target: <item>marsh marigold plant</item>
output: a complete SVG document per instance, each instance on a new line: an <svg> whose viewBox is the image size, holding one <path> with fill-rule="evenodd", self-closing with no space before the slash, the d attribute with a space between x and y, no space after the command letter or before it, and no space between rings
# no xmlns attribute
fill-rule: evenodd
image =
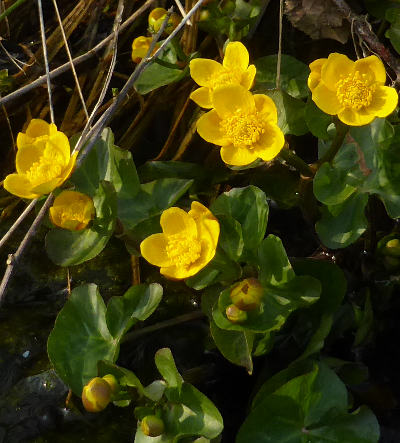
<svg viewBox="0 0 400 443"><path fill-rule="evenodd" d="M157 33L160 29L165 19L167 14L167 10L161 7L153 9L150 13L148 17L148 22L151 33ZM180 17L177 13L172 13L167 23L166 27L164 31L166 34L170 34L178 25L180 22Z"/></svg>
<svg viewBox="0 0 400 443"><path fill-rule="evenodd" d="M213 95L214 109L201 116L197 123L197 131L202 138L211 143L221 146L221 158L227 164L235 166L242 166L247 165L259 158L265 161L269 161L278 155L284 144L284 136L277 124L277 109L272 99L266 95L260 94L253 95L240 85L228 85L217 88Z"/></svg>
<svg viewBox="0 0 400 443"><path fill-rule="evenodd" d="M93 218L95 214L95 210L93 202L91 198L85 194L74 191L62 191L56 198L52 206L49 211L51 221L55 225L64 229L74 231L78 231L86 228L89 223Z"/></svg>
<svg viewBox="0 0 400 443"><path fill-rule="evenodd" d="M386 74L382 61L374 55L353 62L347 56L337 53L332 53L329 57L316 60L310 64L311 72L308 79L308 85L312 93L312 99L321 110L330 115L337 115L342 122L351 126L361 126L371 123L375 117L385 117L392 113L398 104L398 94L394 88L385 86Z"/></svg>
<svg viewBox="0 0 400 443"><path fill-rule="evenodd" d="M71 156L69 140L63 132L57 130L57 128L54 124L50 124L40 119L32 119L27 128L25 133L20 132L17 137L16 172L7 176L4 181L4 188L9 192L22 198L33 199L49 193L66 181L70 175L75 164L76 155Z"/></svg>
<svg viewBox="0 0 400 443"><path fill-rule="evenodd" d="M193 79L200 87L191 93L190 97L195 103L204 108L213 108L213 93L217 87L225 85L241 85L247 90L251 89L256 73L256 69L254 65L249 65L249 54L245 46L239 42L230 42L226 47L224 58L222 64L210 59L202 58L193 59L190 63L190 74Z"/></svg>
<svg viewBox="0 0 400 443"><path fill-rule="evenodd" d="M149 49L150 45L152 41L152 37L138 36L140 37L135 38L132 43L132 50L131 57L133 62L135 63L139 63L146 55Z"/></svg>
<svg viewBox="0 0 400 443"><path fill-rule="evenodd" d="M161 216L160 223L163 232L151 235L140 244L141 255L150 263L161 268L160 273L167 277L174 279L184 279L194 275L207 265L215 255L220 229L218 221L208 209L200 203L195 201L191 206L191 210L187 212L177 207L172 207L164 211Z"/></svg>

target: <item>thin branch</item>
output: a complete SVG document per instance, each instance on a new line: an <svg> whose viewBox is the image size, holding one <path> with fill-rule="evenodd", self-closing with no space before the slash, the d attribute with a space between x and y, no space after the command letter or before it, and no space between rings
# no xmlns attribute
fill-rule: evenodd
<svg viewBox="0 0 400 443"><path fill-rule="evenodd" d="M4 104L17 98L40 86L46 82L46 74L13 92L1 98L0 99L0 104ZM111 34L90 50L84 54L73 59L73 63L75 67L79 64L89 59L97 54L101 50L115 37ZM156 1L154 0L148 0L120 26L120 33L126 29L145 11ZM72 67L69 61L50 72L49 76L52 80L67 71Z"/></svg>
<svg viewBox="0 0 400 443"><path fill-rule="evenodd" d="M50 115L51 123L54 123L54 111L52 101L51 85L50 81L49 70L48 58L46 40L44 24L42 5L42 0L37 0L38 9L39 13L40 29L42 44L43 55L45 67L47 86L48 93L49 99L49 103Z"/></svg>
<svg viewBox="0 0 400 443"><path fill-rule="evenodd" d="M73 151L73 154L80 149L84 140L86 140L86 136L90 128L99 108L103 102L105 96L107 92L112 76L115 67L117 55L118 35L119 27L122 20L122 16L124 8L124 0L119 0L119 1L113 27L113 33L114 39L112 44L113 48L113 53L112 58L105 82L104 83L102 90L96 103L78 140Z"/></svg>
<svg viewBox="0 0 400 443"><path fill-rule="evenodd" d="M280 89L280 81L281 67L282 45L282 36L283 14L283 0L278 0L280 1L279 8L279 28L278 49L277 59L276 78L276 89Z"/></svg>
<svg viewBox="0 0 400 443"><path fill-rule="evenodd" d="M0 241L0 248L4 245L16 230L26 217L31 211L37 203L37 199L35 199L31 201L31 202L25 209L10 228Z"/></svg>
<svg viewBox="0 0 400 443"><path fill-rule="evenodd" d="M0 15L0 22L5 18L18 7L27 1L25 0L18 0L14 3L2 13Z"/></svg>
<svg viewBox="0 0 400 443"><path fill-rule="evenodd" d="M185 16L186 12L180 1L181 0L175 0L175 2L179 10L183 17ZM192 26L192 22L189 20L188 19L187 24L190 26Z"/></svg>
<svg viewBox="0 0 400 443"><path fill-rule="evenodd" d="M88 113L83 95L75 68L67 39L66 37L64 28L56 0L52 0L56 13L64 43L65 48L68 56L69 61L77 89L82 105L87 121L89 118Z"/></svg>
<svg viewBox="0 0 400 443"><path fill-rule="evenodd" d="M37 231L45 215L47 210L53 202L54 198L53 194L50 193L45 202L24 238L15 253L8 256L7 265L8 265L0 285L0 308L4 300L4 295L9 283L10 279L15 271L15 267L26 249L29 245Z"/></svg>

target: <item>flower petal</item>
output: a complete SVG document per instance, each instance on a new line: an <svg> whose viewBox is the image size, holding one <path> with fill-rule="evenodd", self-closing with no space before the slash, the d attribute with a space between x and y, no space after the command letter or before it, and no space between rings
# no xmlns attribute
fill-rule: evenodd
<svg viewBox="0 0 400 443"><path fill-rule="evenodd" d="M361 74L365 75L368 82L370 84L378 82L379 84L384 85L386 81L386 73L384 65L382 61L375 55L372 55L365 58L356 61L355 64L354 70L359 72Z"/></svg>
<svg viewBox="0 0 400 443"><path fill-rule="evenodd" d="M200 87L194 91L190 94L190 98L199 106L208 109L213 107L212 98L212 92L209 88L205 87Z"/></svg>
<svg viewBox="0 0 400 443"><path fill-rule="evenodd" d="M33 191L32 193L32 188L31 184L27 178L23 175L14 173L9 175L5 178L3 186L6 190L12 194L22 198L33 199L41 196Z"/></svg>
<svg viewBox="0 0 400 443"><path fill-rule="evenodd" d="M57 133L51 136L48 141L48 145L54 146L58 153L61 153L64 159L63 164L67 164L70 158L71 150L69 141L67 137L63 132L57 131ZM47 147L46 152L46 153L51 152Z"/></svg>
<svg viewBox="0 0 400 443"><path fill-rule="evenodd" d="M355 63L346 56L342 54L337 53L333 53L329 55L327 61L323 65L321 71L321 78L326 87L333 91L335 90L335 86L338 81L343 77L347 76L353 72Z"/></svg>
<svg viewBox="0 0 400 443"><path fill-rule="evenodd" d="M228 145L223 147L222 145L220 153L222 159L226 164L234 166L244 166L250 164L258 158L258 156L256 152L247 148L238 147L233 145Z"/></svg>
<svg viewBox="0 0 400 443"><path fill-rule="evenodd" d="M212 81L213 77L225 71L222 65L214 60L202 58L196 58L198 59L191 60L189 65L190 67L190 74L194 81L200 86L212 87Z"/></svg>
<svg viewBox="0 0 400 443"><path fill-rule="evenodd" d="M69 161L62 173L59 179L60 181L59 185L60 185L66 181L70 176L74 169L78 152L77 152L72 155L71 156Z"/></svg>
<svg viewBox="0 0 400 443"><path fill-rule="evenodd" d="M143 257L150 263L156 266L164 267L168 267L173 265L167 253L167 249L168 243L167 237L162 233L159 233L151 235L141 242L140 246L140 250Z"/></svg>
<svg viewBox="0 0 400 443"><path fill-rule="evenodd" d="M318 85L321 79L321 71L323 66L326 62L328 58L322 58L314 61L309 65L311 72L308 78L308 86L311 91Z"/></svg>
<svg viewBox="0 0 400 443"><path fill-rule="evenodd" d="M59 177L50 180L33 187L32 191L40 195L44 195L48 194L54 190L56 188L62 184Z"/></svg>
<svg viewBox="0 0 400 443"><path fill-rule="evenodd" d="M17 146L18 150L19 149L24 146L33 144L34 140L34 138L30 137L24 133L20 132L19 132L17 136L17 142L16 140Z"/></svg>
<svg viewBox="0 0 400 443"><path fill-rule="evenodd" d="M253 86L256 73L256 69L255 65L250 65L244 73L242 74L240 83L245 89L250 90Z"/></svg>
<svg viewBox="0 0 400 443"><path fill-rule="evenodd" d="M217 246L220 230L219 223L217 219L210 210L200 203L196 201L193 201L191 207L191 209L188 214L195 220L197 226L198 234L198 239L202 240L207 239L207 241L214 245L214 250Z"/></svg>
<svg viewBox="0 0 400 443"><path fill-rule="evenodd" d="M373 113L370 113L365 110L356 111L349 108L345 108L338 113L338 118L344 123L350 126L361 126L366 125L370 123L374 120L375 116Z"/></svg>
<svg viewBox="0 0 400 443"><path fill-rule="evenodd" d="M371 104L367 107L367 111L374 113L375 116L380 117L385 117L392 113L395 109L398 103L398 93L394 88L385 86L380 86L376 88L373 94Z"/></svg>
<svg viewBox="0 0 400 443"><path fill-rule="evenodd" d="M187 212L177 207L171 207L163 212L160 219L160 224L162 228L164 234L168 235L181 234L185 234L189 237L197 238L197 227L195 222L193 218L189 216Z"/></svg>
<svg viewBox="0 0 400 443"><path fill-rule="evenodd" d="M277 125L273 124L268 124L264 132L254 147L254 150L258 157L265 161L269 161L276 157L284 146L285 140L284 136L281 130Z"/></svg>
<svg viewBox="0 0 400 443"><path fill-rule="evenodd" d="M230 42L226 47L225 53L223 61L223 66L230 70L242 72L246 71L249 64L249 54L245 46L240 42Z"/></svg>
<svg viewBox="0 0 400 443"><path fill-rule="evenodd" d="M316 88L312 92L312 99L319 108L324 112L331 115L336 115L342 108L337 97L336 93L326 87L324 83L320 82Z"/></svg>
<svg viewBox="0 0 400 443"><path fill-rule="evenodd" d="M278 119L277 110L276 106L273 100L269 96L262 94L255 94L253 96L255 103L256 109L260 116L263 120L267 120L273 123L277 123Z"/></svg>
<svg viewBox="0 0 400 443"><path fill-rule="evenodd" d="M214 90L213 99L213 104L216 111L221 118L230 116L236 112L234 111L240 110L247 114L255 111L255 102L252 94L242 86L238 85L226 85L218 87Z"/></svg>
<svg viewBox="0 0 400 443"><path fill-rule="evenodd" d="M34 162L39 162L43 154L44 150L43 148L44 144L40 143L29 145L25 145L19 148L16 154L16 169L17 173L22 174L26 173L32 166Z"/></svg>
<svg viewBox="0 0 400 443"><path fill-rule="evenodd" d="M53 131L57 129L55 125L53 124L50 124L45 121L41 119L32 119L29 124L25 132L27 136L34 138L46 135L49 136L51 132L51 125L53 126Z"/></svg>
<svg viewBox="0 0 400 443"><path fill-rule="evenodd" d="M221 120L216 111L214 109L201 116L197 122L197 130L200 136L208 142L215 144L220 146L226 143L225 135L221 132L220 125Z"/></svg>

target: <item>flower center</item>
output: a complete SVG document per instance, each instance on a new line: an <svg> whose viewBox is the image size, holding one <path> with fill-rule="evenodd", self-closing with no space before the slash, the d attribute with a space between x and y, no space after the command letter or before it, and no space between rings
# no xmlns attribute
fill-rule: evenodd
<svg viewBox="0 0 400 443"><path fill-rule="evenodd" d="M262 123L258 118L257 112L249 114L246 114L239 110L237 110L233 115L224 119L220 123L221 129L234 146L241 146L245 145L247 148L251 148L259 139L265 130Z"/></svg>
<svg viewBox="0 0 400 443"><path fill-rule="evenodd" d="M366 79L358 72L355 73L344 78L338 81L336 85L337 91L337 96L342 106L358 111L363 107L369 106L372 100L372 94L375 89L375 85L368 85Z"/></svg>
<svg viewBox="0 0 400 443"><path fill-rule="evenodd" d="M197 239L193 237L189 237L183 232L175 234L171 235L168 235L167 255L176 266L188 267L193 263L200 257L201 249L201 244Z"/></svg>
<svg viewBox="0 0 400 443"><path fill-rule="evenodd" d="M222 71L222 72L215 75L214 76L211 81L212 85L213 90L214 89L220 86L227 85L236 84L240 84L240 79L238 75L235 72L226 70L227 71Z"/></svg>
<svg viewBox="0 0 400 443"><path fill-rule="evenodd" d="M43 154L38 161L33 163L29 170L25 173L28 179L33 185L39 185L46 182L50 181L55 178L60 176L62 172L64 164L64 160L62 154L58 150L53 148L50 146L44 150Z"/></svg>

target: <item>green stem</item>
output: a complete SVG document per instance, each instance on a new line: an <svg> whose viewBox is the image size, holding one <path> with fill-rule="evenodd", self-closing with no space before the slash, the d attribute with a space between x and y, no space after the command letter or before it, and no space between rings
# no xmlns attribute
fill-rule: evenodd
<svg viewBox="0 0 400 443"><path fill-rule="evenodd" d="M340 121L338 120L336 123L336 134L333 140L331 145L324 155L319 159L317 163L318 169L323 163L332 161L342 145L345 137L348 131L349 127Z"/></svg>
<svg viewBox="0 0 400 443"><path fill-rule="evenodd" d="M198 310L167 320L136 330L130 333L126 334L122 340L122 344L123 343L137 339L137 338L152 332L168 327L205 317L205 314L201 311Z"/></svg>
<svg viewBox="0 0 400 443"><path fill-rule="evenodd" d="M12 12L21 5L27 1L25 0L18 0L14 3L1 14L0 15L0 22L5 18Z"/></svg>
<svg viewBox="0 0 400 443"><path fill-rule="evenodd" d="M302 175L306 177L313 177L314 173L310 166L292 151L286 147L279 153L279 157L287 163L295 168Z"/></svg>

